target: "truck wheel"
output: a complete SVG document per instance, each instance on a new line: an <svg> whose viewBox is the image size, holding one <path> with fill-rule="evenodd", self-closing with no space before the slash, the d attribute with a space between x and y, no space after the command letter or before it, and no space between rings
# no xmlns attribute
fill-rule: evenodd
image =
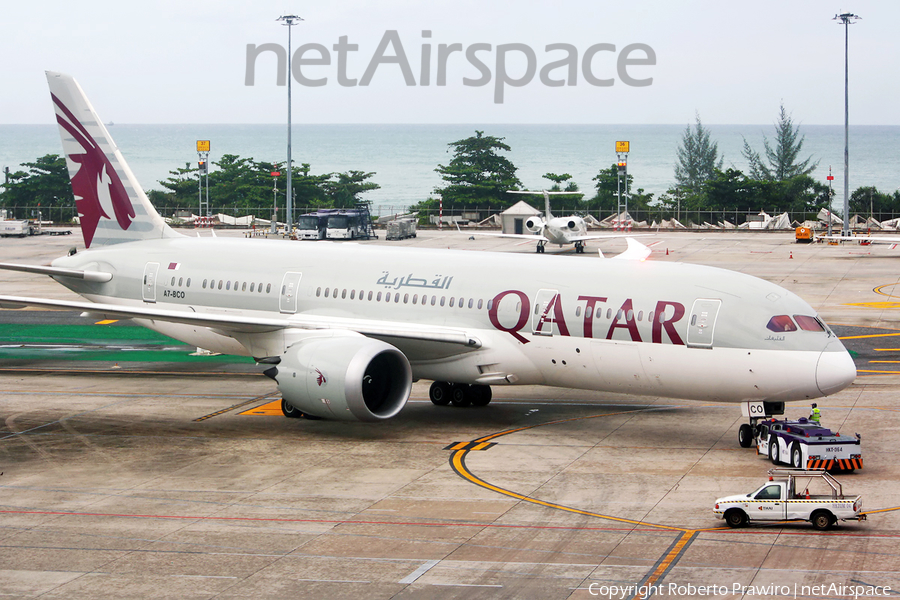
<svg viewBox="0 0 900 600"><path fill-rule="evenodd" d="M736 508L727 510L724 516L726 522L729 527L736 528L744 527L747 524L748 520L746 513L741 510Z"/></svg>
<svg viewBox="0 0 900 600"><path fill-rule="evenodd" d="M820 530L826 530L832 527L836 520L830 512L826 510L821 510L814 512L811 516L810 521L815 529Z"/></svg>
<svg viewBox="0 0 900 600"><path fill-rule="evenodd" d="M738 438L740 446L744 448L750 448L753 444L753 431L750 425L745 423L740 426L739 431Z"/></svg>
<svg viewBox="0 0 900 600"><path fill-rule="evenodd" d="M791 464L793 468L799 469L803 468L802 463L802 452L799 443L793 442L791 450Z"/></svg>
<svg viewBox="0 0 900 600"><path fill-rule="evenodd" d="M778 464L779 460L779 447L776 439L770 442L769 449L769 458L773 464Z"/></svg>

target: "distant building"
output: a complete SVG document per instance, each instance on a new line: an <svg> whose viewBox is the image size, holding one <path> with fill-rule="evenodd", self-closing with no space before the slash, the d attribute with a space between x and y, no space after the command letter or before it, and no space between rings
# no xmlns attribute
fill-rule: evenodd
<svg viewBox="0 0 900 600"><path fill-rule="evenodd" d="M500 213L501 221L501 228L503 233L507 233L522 234L527 233L524 226L525 221L532 216L541 215L540 211L523 201L519 201L514 205Z"/></svg>

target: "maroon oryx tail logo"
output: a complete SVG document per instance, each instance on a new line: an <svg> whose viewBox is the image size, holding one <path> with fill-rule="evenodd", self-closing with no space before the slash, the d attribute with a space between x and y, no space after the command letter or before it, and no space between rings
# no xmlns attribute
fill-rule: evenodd
<svg viewBox="0 0 900 600"><path fill-rule="evenodd" d="M317 368L315 368L315 372L317 373L317 377L316 379L317 385L321 387L323 385L327 383L327 380L324 374Z"/></svg>
<svg viewBox="0 0 900 600"><path fill-rule="evenodd" d="M54 103L65 116L57 114L57 120L60 126L68 132L83 149L84 153L68 155L73 162L80 164L79 170L71 179L73 192L76 197L76 206L81 219L83 235L86 247L90 247L97 226L101 218L112 219L104 210L101 198L108 198L113 209L118 223L122 230L128 230L135 216L135 212L121 179L106 156L97 143L73 114L55 95L51 94Z"/></svg>

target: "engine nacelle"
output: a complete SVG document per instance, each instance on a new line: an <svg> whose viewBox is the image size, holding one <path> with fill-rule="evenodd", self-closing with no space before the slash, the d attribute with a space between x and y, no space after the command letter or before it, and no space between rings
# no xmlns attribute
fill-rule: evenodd
<svg viewBox="0 0 900 600"><path fill-rule="evenodd" d="M325 336L312 337L298 342L289 347L277 366L265 373L275 379L284 399L301 412L320 417L340 420L373 422L393 417L404 407L410 395L412 383L412 371L406 356L392 345L351 333L334 332Z"/></svg>
<svg viewBox="0 0 900 600"><path fill-rule="evenodd" d="M539 232L542 230L544 223L540 218L536 217L529 217L525 222L525 227L528 231L535 232Z"/></svg>

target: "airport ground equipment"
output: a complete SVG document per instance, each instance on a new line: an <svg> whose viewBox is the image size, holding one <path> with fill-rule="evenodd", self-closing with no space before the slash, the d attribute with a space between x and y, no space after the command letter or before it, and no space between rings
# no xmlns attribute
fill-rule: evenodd
<svg viewBox="0 0 900 600"><path fill-rule="evenodd" d="M416 219L405 218L407 219L397 219L387 223L387 229L386 240L399 240L416 237Z"/></svg>
<svg viewBox="0 0 900 600"><path fill-rule="evenodd" d="M808 521L818 530L829 529L839 521L866 520L866 515L862 511L861 495L845 495L839 482L824 470L803 470L777 468L768 470L769 480L751 493L724 497L716 500L714 510L716 517L724 519L729 526L734 528L757 522L790 521ZM822 493L809 493L811 488Z"/></svg>
<svg viewBox="0 0 900 600"><path fill-rule="evenodd" d="M13 236L20 237L24 237L34 235L34 229L28 220L8 220L6 221L0 221L0 237L9 237Z"/></svg>
<svg viewBox="0 0 900 600"><path fill-rule="evenodd" d="M811 243L813 240L813 233L810 227L801 226L796 228L795 233L795 238L797 243Z"/></svg>
<svg viewBox="0 0 900 600"><path fill-rule="evenodd" d="M756 442L758 454L768 456L773 464L788 464L797 469L852 470L864 468L861 449L861 435L843 436L804 418L795 421L770 419L759 423L756 430Z"/></svg>

